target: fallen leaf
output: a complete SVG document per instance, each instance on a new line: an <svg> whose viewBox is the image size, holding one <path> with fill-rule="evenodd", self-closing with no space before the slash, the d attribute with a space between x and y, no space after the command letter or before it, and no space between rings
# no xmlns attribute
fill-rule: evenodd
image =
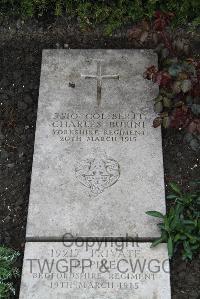
<svg viewBox="0 0 200 299"><path fill-rule="evenodd" d="M156 128L160 126L162 122L162 118L160 117L158 117L154 119L153 123L153 127Z"/></svg>
<svg viewBox="0 0 200 299"><path fill-rule="evenodd" d="M158 68L157 70L156 66L152 65L153 66L148 67L144 74L144 78L150 80L154 81L157 73L158 73Z"/></svg>

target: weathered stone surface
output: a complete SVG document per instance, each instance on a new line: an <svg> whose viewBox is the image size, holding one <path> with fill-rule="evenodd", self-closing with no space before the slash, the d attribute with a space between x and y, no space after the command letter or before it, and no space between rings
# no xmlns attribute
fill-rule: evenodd
<svg viewBox="0 0 200 299"><path fill-rule="evenodd" d="M20 299L118 299L171 299L170 290L169 267L166 245L163 244L154 249L150 249L150 243L123 243L119 242L115 243L102 243L98 242L94 243L72 243L50 242L36 243L28 242L26 245L21 288Z"/></svg>
<svg viewBox="0 0 200 299"><path fill-rule="evenodd" d="M59 239L67 232L74 236L89 237L129 236L142 238L157 237L158 233L155 220L144 213L148 210L156 210L165 211L163 170L161 135L160 128L152 129L152 123L154 116L152 100L157 94L157 87L150 82L143 79L143 73L148 66L157 63L157 56L150 50L44 50L43 55L38 113L29 210L27 229L27 238L44 238ZM98 73L106 76L101 81L90 77Z"/></svg>

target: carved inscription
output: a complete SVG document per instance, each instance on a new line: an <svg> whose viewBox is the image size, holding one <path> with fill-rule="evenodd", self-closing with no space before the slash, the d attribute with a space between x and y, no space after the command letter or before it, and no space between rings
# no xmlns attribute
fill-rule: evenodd
<svg viewBox="0 0 200 299"><path fill-rule="evenodd" d="M130 112L124 113L95 113L97 112L89 113L81 113L74 111L71 112L55 113L52 119L51 125L52 129L53 136L57 137L62 142L80 142L84 141L93 142L129 142L136 141L137 138L145 135L145 118L143 114L139 113Z"/></svg>
<svg viewBox="0 0 200 299"><path fill-rule="evenodd" d="M91 159L87 159L83 161L77 163L75 170L76 177L79 181L82 184L90 189L93 194L97 195L104 191L104 189L108 188L116 183L119 178L120 174L120 168L118 162L113 159L109 158L102 159L100 158L95 158Z"/></svg>
<svg viewBox="0 0 200 299"><path fill-rule="evenodd" d="M95 79L97 82L97 102L99 107L101 102L102 85L102 81L107 79L118 79L119 81L119 75L104 75L102 74L101 65L101 61L99 60L97 60L97 71L96 75L81 75L83 78L88 79Z"/></svg>
<svg viewBox="0 0 200 299"><path fill-rule="evenodd" d="M96 298L103 296L103 298L112 298L110 297L104 297L107 290L135 290L139 296L140 292L148 283L149 287L152 283L156 285L156 281L160 279L161 275L165 275L169 273L168 260L163 258L162 259L154 258L145 255L142 248L136 243L128 243L120 242L109 244L107 249L107 244L103 242L96 244L92 246L90 241L90 246L86 249L84 248L85 242L81 247L81 242L75 247L61 248L57 249L53 248L49 249L45 257L38 259L26 259L25 262L30 270L30 275L35 282L41 280L51 289L56 290L73 290L70 294L79 295L79 291L90 290L96 291ZM88 298L92 298L88 294ZM121 250L119 247L121 243Z"/></svg>

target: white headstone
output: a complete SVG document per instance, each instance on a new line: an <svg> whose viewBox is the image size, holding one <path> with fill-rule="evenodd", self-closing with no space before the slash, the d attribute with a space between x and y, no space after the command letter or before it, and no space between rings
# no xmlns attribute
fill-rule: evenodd
<svg viewBox="0 0 200 299"><path fill-rule="evenodd" d="M26 245L20 297L20 299L126 299L170 299L170 290L169 267L166 246L163 244L156 248L150 250L150 243L132 243L112 242L67 243L52 242L34 243L28 242Z"/></svg>
<svg viewBox="0 0 200 299"><path fill-rule="evenodd" d="M45 50L43 54L35 144L29 211L27 227L27 239L40 238L60 239L66 232L74 236L89 237L124 237L128 236L143 238L155 237L159 235L155 220L145 214L147 210L158 210L165 212L162 147L160 128L154 129L152 123L155 116L153 110L153 99L157 96L158 88L142 77L146 68L153 64L157 64L157 56L150 50Z"/></svg>
<svg viewBox="0 0 200 299"><path fill-rule="evenodd" d="M43 54L38 113L27 229L27 238L20 295L20 299L165 299L170 299L169 266L166 243L150 250L150 243L134 243L129 240L136 237L144 241L159 235L155 220L144 213L149 210L158 210L165 212L163 169L161 137L160 129L153 129L152 123L155 116L152 103L158 92L157 88L150 82L143 79L144 70L152 64L157 64L157 56L149 50L45 50ZM109 241L103 241L102 237L109 237ZM83 242L77 242L77 237L82 238ZM62 242L63 235L68 242Z"/></svg>

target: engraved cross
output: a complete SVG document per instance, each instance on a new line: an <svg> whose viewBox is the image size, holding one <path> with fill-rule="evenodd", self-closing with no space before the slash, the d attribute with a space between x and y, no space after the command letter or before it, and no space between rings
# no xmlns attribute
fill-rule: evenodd
<svg viewBox="0 0 200 299"><path fill-rule="evenodd" d="M100 60L97 60L97 71L96 75L82 75L80 76L86 79L95 79L97 82L97 100L98 106L100 106L101 100L102 87L102 83L104 79L118 79L119 81L119 75L102 75L101 62Z"/></svg>

